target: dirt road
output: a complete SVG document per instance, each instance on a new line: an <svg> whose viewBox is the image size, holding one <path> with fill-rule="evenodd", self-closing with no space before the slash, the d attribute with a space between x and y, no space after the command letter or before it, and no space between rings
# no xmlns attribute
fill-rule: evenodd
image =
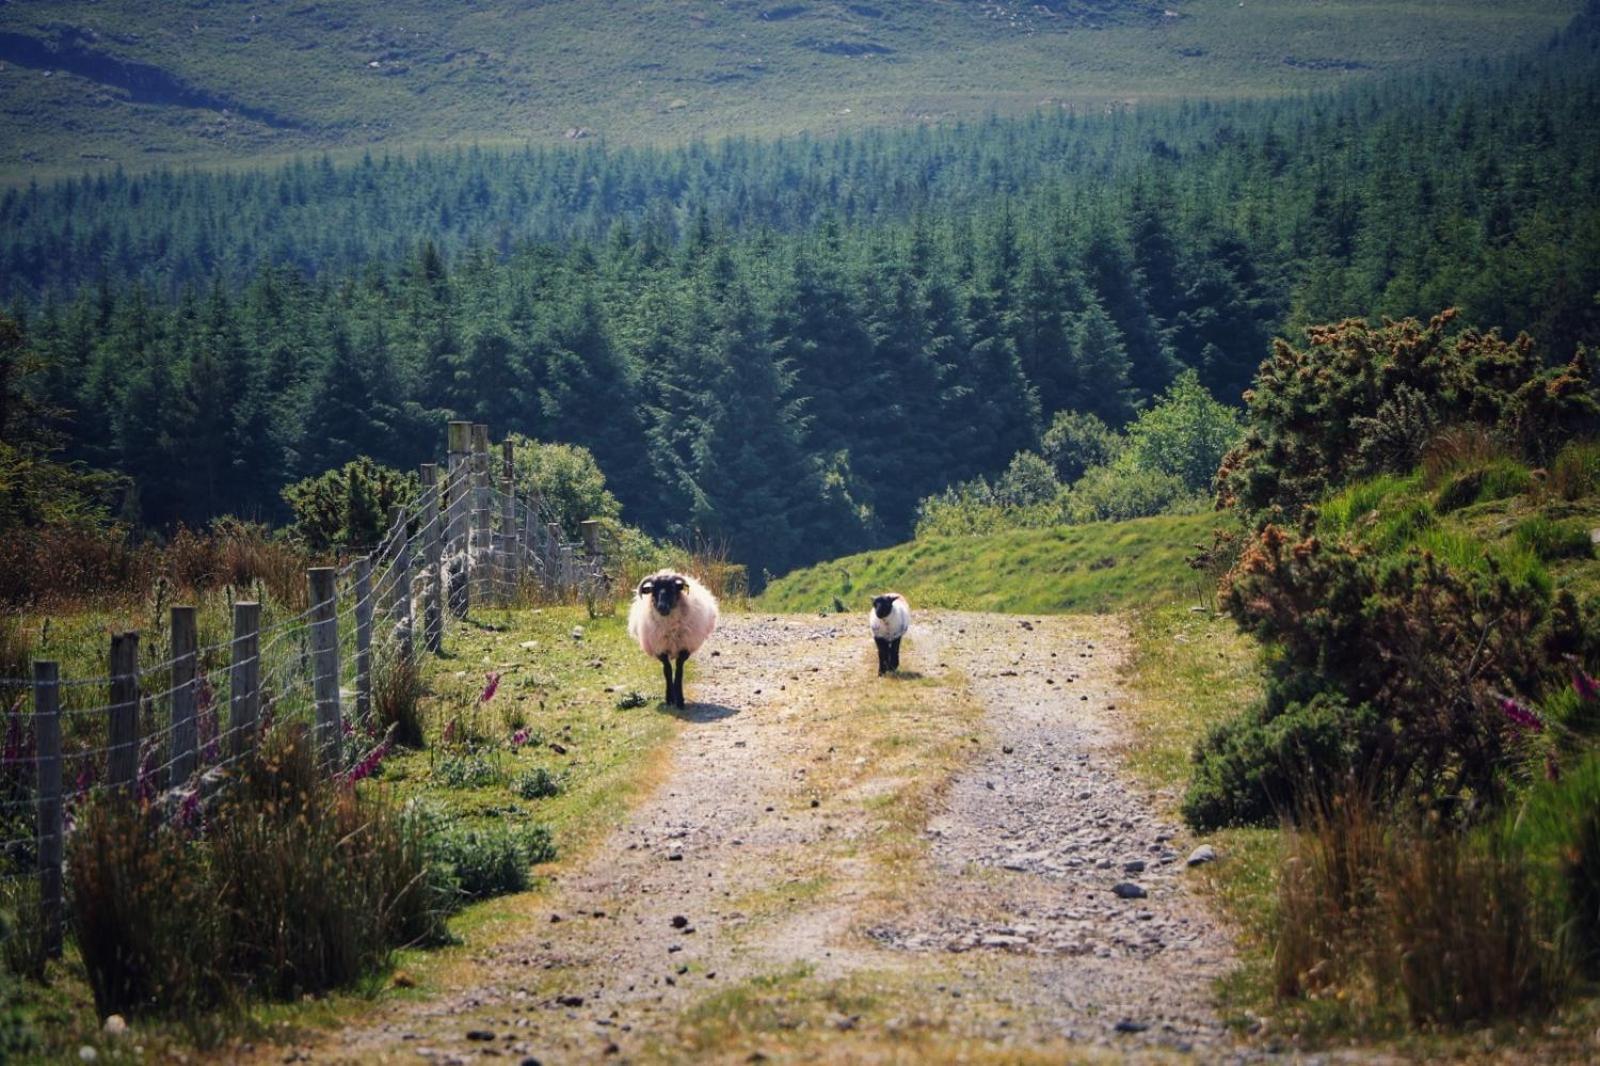
<svg viewBox="0 0 1600 1066"><path fill-rule="evenodd" d="M921 613L916 620L899 679L878 679L864 623L856 619L731 615L689 676L689 706L666 781L586 864L553 887L548 918L480 952L468 986L424 1004L383 1003L362 1027L336 1032L302 1053L313 1061L756 1061L795 1058L1006 1061L1197 1052L1206 1059L1229 1057L1231 1044L1209 1007L1212 981L1229 967L1229 937L1186 885L1185 843L1120 768L1117 671L1127 637L1116 620Z"/></svg>

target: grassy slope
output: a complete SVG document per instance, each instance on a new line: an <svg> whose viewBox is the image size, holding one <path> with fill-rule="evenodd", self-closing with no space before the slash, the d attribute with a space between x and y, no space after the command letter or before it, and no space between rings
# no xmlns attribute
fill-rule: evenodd
<svg viewBox="0 0 1600 1066"><path fill-rule="evenodd" d="M773 582L756 603L761 608L786 611L831 610L836 598L851 610L865 610L871 595L889 588L903 593L912 604L962 609L1020 612L1099 612L1128 609L1200 591L1199 581L1183 560L1222 520L1212 513L1008 532L986 537L934 537L851 556L793 572Z"/></svg>
<svg viewBox="0 0 1600 1066"><path fill-rule="evenodd" d="M339 3L171 3L166 0L40 0L4 6L0 32L51 41L73 30L84 48L153 67L233 106L229 110L134 101L122 87L14 58L0 65L0 175L47 175L112 162L138 167L168 161L225 161L310 150L473 142L552 141L580 125L614 141L664 142L731 133L781 134L1020 112L1051 106L1094 107L1181 96L1265 95L1329 87L1372 72L1523 49L1543 41L1577 11L1581 0L1439 0L1430 4L1381 0L1164 0L1075 0L1048 5L1069 15L1049 17L1022 2L877 0L872 3L642 0L561 0L532 4L498 1L442 6L427 0L343 0Z"/></svg>

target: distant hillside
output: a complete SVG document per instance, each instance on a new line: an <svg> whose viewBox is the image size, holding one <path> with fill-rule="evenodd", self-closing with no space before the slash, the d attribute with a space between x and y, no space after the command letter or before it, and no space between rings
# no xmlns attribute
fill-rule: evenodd
<svg viewBox="0 0 1600 1066"><path fill-rule="evenodd" d="M1059 107L1092 108L1177 96L1269 95L1333 85L1365 73L1520 50L1548 38L1578 11L1580 0L1445 0L1424 4L1371 0L1078 0L874 0L870 3L763 0L561 0L440 4L426 0L340 0L336 2L0 1L0 175L66 173L113 162L138 168L169 161L221 161L323 149L602 138L617 142L670 142L708 134L817 132Z"/></svg>

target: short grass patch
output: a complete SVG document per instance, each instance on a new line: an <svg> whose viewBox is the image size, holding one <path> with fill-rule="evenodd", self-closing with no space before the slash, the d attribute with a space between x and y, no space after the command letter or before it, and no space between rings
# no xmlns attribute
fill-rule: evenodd
<svg viewBox="0 0 1600 1066"><path fill-rule="evenodd" d="M865 610L872 594L890 588L907 596L913 606L1023 613L1102 613L1190 596L1201 598L1200 578L1184 561L1201 543L1210 543L1211 531L1229 521L1209 513L1010 531L985 536L925 538L816 565L778 578L756 601L757 609L801 612L834 611L836 600L849 610Z"/></svg>

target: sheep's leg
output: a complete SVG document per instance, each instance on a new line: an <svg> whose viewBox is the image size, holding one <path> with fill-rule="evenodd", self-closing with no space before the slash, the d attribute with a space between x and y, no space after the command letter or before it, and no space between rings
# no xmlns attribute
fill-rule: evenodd
<svg viewBox="0 0 1600 1066"><path fill-rule="evenodd" d="M898 673L899 667L899 657L901 638L896 637L891 643L890 654L890 667L891 671Z"/></svg>
<svg viewBox="0 0 1600 1066"><path fill-rule="evenodd" d="M669 705L673 704L674 700L673 673L670 659L668 655L664 653L658 656L662 664L666 687L666 693L665 702Z"/></svg>
<svg viewBox="0 0 1600 1066"><path fill-rule="evenodd" d="M679 709L685 709L685 702L683 676L685 664L690 655L687 651L681 651L677 657L676 678L674 684L676 696L676 704Z"/></svg>
<svg viewBox="0 0 1600 1066"><path fill-rule="evenodd" d="M874 640L877 647L878 657L878 673L881 677L888 672L889 656L889 641L885 638L875 636Z"/></svg>

